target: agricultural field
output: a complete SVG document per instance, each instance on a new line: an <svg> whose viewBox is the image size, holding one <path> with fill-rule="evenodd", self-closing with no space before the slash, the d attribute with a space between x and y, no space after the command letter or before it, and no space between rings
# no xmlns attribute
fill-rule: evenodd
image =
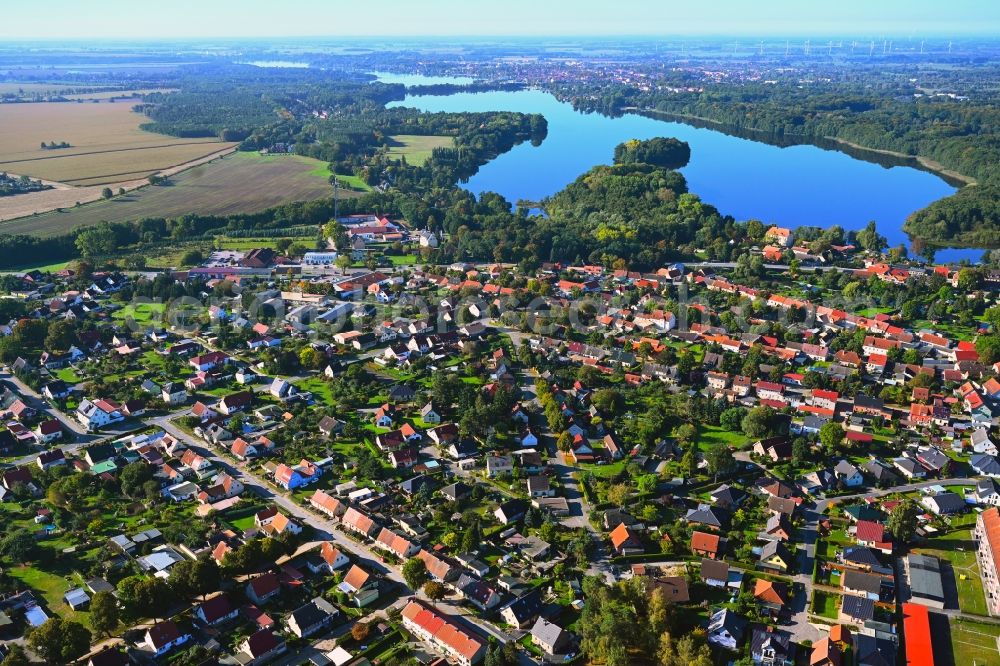
<svg viewBox="0 0 1000 666"><path fill-rule="evenodd" d="M188 213L220 215L255 212L284 203L317 199L332 195L332 189L327 180L325 162L298 156L279 156L263 157L255 153L235 153L224 158L186 170L171 178L169 184L146 187L109 200L0 223L0 233L54 236L77 227L94 225L103 221L120 222L149 217L172 217ZM342 192L342 196L351 196L350 192Z"/></svg>
<svg viewBox="0 0 1000 666"><path fill-rule="evenodd" d="M114 183L140 178L159 171L201 158L234 145L209 138L184 139L142 131L139 126L146 118L132 111L134 99L119 102L81 103L52 102L0 105L0 170L47 180L82 185L94 185ZM59 149L42 149L39 144L52 141L69 143L71 147Z"/></svg>
<svg viewBox="0 0 1000 666"><path fill-rule="evenodd" d="M403 135L389 136L391 143L388 153L391 156L404 156L409 164L416 165L421 165L429 159L434 148L452 146L454 141L453 137L443 136Z"/></svg>

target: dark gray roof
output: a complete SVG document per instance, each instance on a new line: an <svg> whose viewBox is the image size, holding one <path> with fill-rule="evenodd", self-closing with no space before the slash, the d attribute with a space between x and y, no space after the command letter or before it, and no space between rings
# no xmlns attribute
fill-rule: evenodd
<svg viewBox="0 0 1000 666"><path fill-rule="evenodd" d="M541 611L543 606L538 589L536 588L511 602L508 607L518 621L518 623L522 623L529 619L538 615Z"/></svg>
<svg viewBox="0 0 1000 666"><path fill-rule="evenodd" d="M907 562L909 570L909 580L912 597L944 602L943 582L940 561L933 556L910 554L907 558Z"/></svg>
<svg viewBox="0 0 1000 666"><path fill-rule="evenodd" d="M791 635L789 632L774 628L761 625L754 625L751 636L751 654L759 656L765 647L772 649L774 651L777 663L781 663L789 654Z"/></svg>
<svg viewBox="0 0 1000 666"><path fill-rule="evenodd" d="M882 580L880 576L865 573L853 570L846 570L843 576L842 584L845 589L859 590L865 592L873 594L879 594L881 590Z"/></svg>
<svg viewBox="0 0 1000 666"><path fill-rule="evenodd" d="M846 615L856 620L863 621L872 619L874 615L874 601L871 599L848 594L843 597L842 611Z"/></svg>

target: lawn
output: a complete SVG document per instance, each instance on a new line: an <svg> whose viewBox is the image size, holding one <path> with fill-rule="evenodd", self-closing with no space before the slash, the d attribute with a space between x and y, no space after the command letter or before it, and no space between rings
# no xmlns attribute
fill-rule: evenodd
<svg viewBox="0 0 1000 666"><path fill-rule="evenodd" d="M749 441L747 437L741 433L731 432L719 427L705 424L701 424L698 428L698 446L701 451L706 451L715 444L723 444L738 449L744 448Z"/></svg>
<svg viewBox="0 0 1000 666"><path fill-rule="evenodd" d="M431 157L433 149L441 147L451 147L454 143L453 137L445 136L401 135L388 137L390 142L388 154L394 157L405 156L408 164L419 166L423 164Z"/></svg>
<svg viewBox="0 0 1000 666"><path fill-rule="evenodd" d="M997 638L1000 634L1000 626L996 626L978 623L955 618L950 620L950 634L955 666L971 666L975 664L982 666L1000 664L1000 653L997 648Z"/></svg>
<svg viewBox="0 0 1000 666"><path fill-rule="evenodd" d="M79 584L75 581L29 566L7 568L9 575L40 594L44 598L46 609L68 619L73 619L89 626L89 613L72 611L62 598L65 592Z"/></svg>
<svg viewBox="0 0 1000 666"><path fill-rule="evenodd" d="M829 619L838 620L841 598L839 595L818 590L814 592L813 608L813 612L818 615Z"/></svg>
<svg viewBox="0 0 1000 666"><path fill-rule="evenodd" d="M43 272L56 272L66 268L69 262L67 261L38 264L28 264L2 272L25 272L35 270Z"/></svg>
<svg viewBox="0 0 1000 666"><path fill-rule="evenodd" d="M82 379L74 370L73 368L68 366L58 370L55 374L57 378L69 385L73 385L79 383Z"/></svg>
<svg viewBox="0 0 1000 666"><path fill-rule="evenodd" d="M330 382L319 376L315 376L304 380L299 381L295 384L299 389L311 392L315 400L328 406L333 406L335 403L332 393Z"/></svg>
<svg viewBox="0 0 1000 666"><path fill-rule="evenodd" d="M156 325L162 324L163 315L167 305L163 303L131 303L123 308L114 312L111 316L117 320L134 320L137 324L142 326L151 324Z"/></svg>

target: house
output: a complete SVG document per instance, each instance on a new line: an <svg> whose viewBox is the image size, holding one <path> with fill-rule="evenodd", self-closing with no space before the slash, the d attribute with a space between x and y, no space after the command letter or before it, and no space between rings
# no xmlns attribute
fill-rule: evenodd
<svg viewBox="0 0 1000 666"><path fill-rule="evenodd" d="M551 487L549 477L542 475L537 476L532 476L527 479L527 488L529 496L533 498L544 497L551 497L555 495L555 490Z"/></svg>
<svg viewBox="0 0 1000 666"><path fill-rule="evenodd" d="M524 517L528 507L527 503L521 500L513 499L502 503L498 507L494 512L495 516L501 524L507 525L517 521Z"/></svg>
<svg viewBox="0 0 1000 666"><path fill-rule="evenodd" d="M973 495L979 505L996 506L1000 506L1000 483L993 477L978 480Z"/></svg>
<svg viewBox="0 0 1000 666"><path fill-rule="evenodd" d="M969 464L977 474L994 478L1000 478L1000 457L984 453L982 454L975 454L970 457Z"/></svg>
<svg viewBox="0 0 1000 666"><path fill-rule="evenodd" d="M847 593L877 601L881 600L884 579L881 576L851 569L847 569L842 575L841 586Z"/></svg>
<svg viewBox="0 0 1000 666"><path fill-rule="evenodd" d="M353 507L348 507L340 520L344 528L364 537L371 537L379 527L372 518Z"/></svg>
<svg viewBox="0 0 1000 666"><path fill-rule="evenodd" d="M461 624L448 615L441 612L435 607L416 599L411 599L402 611L402 622L404 627L421 640L433 643L461 666L471 666L481 661L485 656L487 645L485 641L473 635Z"/></svg>
<svg viewBox="0 0 1000 666"><path fill-rule="evenodd" d="M721 537L717 534L696 531L692 533L691 542L691 550L694 555L714 560L719 558L721 554Z"/></svg>
<svg viewBox="0 0 1000 666"><path fill-rule="evenodd" d="M859 469L849 461L841 459L833 469L834 475L838 483L847 488L852 488L860 486L864 484L864 477Z"/></svg>
<svg viewBox="0 0 1000 666"><path fill-rule="evenodd" d="M292 611L286 619L286 625L291 633L300 638L308 637L330 626L340 616L340 611L322 597L316 597L306 604Z"/></svg>
<svg viewBox="0 0 1000 666"><path fill-rule="evenodd" d="M490 455L486 457L486 469L487 477L492 478L504 474L512 474L514 468L512 456L502 455Z"/></svg>
<svg viewBox="0 0 1000 666"><path fill-rule="evenodd" d="M844 595L838 618L842 621L859 626L864 626L864 623L873 619L874 615L874 601L866 597L862 597L853 595Z"/></svg>
<svg viewBox="0 0 1000 666"><path fill-rule="evenodd" d="M535 588L529 592L515 599L500 611L501 617L509 624L520 629L524 629L538 617L544 606L539 589Z"/></svg>
<svg viewBox="0 0 1000 666"><path fill-rule="evenodd" d="M106 645L99 652L92 654L86 663L86 666L129 666L132 662L128 654L121 650Z"/></svg>
<svg viewBox="0 0 1000 666"><path fill-rule="evenodd" d="M775 618L787 608L791 599L788 587L785 583L760 579L756 579L753 594L755 602L762 613Z"/></svg>
<svg viewBox="0 0 1000 666"><path fill-rule="evenodd" d="M203 625L212 626L216 626L224 623L237 617L239 613L239 608L232 604L225 592L197 605L195 609L195 616Z"/></svg>
<svg viewBox="0 0 1000 666"><path fill-rule="evenodd" d="M453 586L465 599L481 610L486 611L491 609L498 605L501 600L500 594L489 584L480 579L461 573L458 579Z"/></svg>
<svg viewBox="0 0 1000 666"><path fill-rule="evenodd" d="M315 509L333 520L338 520L347 511L347 507L338 499L331 496L323 490L317 489L310 499L310 505Z"/></svg>
<svg viewBox="0 0 1000 666"><path fill-rule="evenodd" d="M784 514L777 513L772 513L767 521L766 526L761 538L776 539L785 542L792 540L793 530L791 523Z"/></svg>
<svg viewBox="0 0 1000 666"><path fill-rule="evenodd" d="M239 661L242 666L258 666L267 662L286 651L287 647L284 640L269 629L262 629L252 634L239 645Z"/></svg>
<svg viewBox="0 0 1000 666"><path fill-rule="evenodd" d="M647 590L651 593L658 589L662 591L665 599L674 603L685 603L690 601L690 596L687 579L681 576L654 576L648 581Z"/></svg>
<svg viewBox="0 0 1000 666"><path fill-rule="evenodd" d="M346 424L340 420L330 416L325 416L319 420L317 427L318 429L323 436L328 438L342 434L343 431Z"/></svg>
<svg viewBox="0 0 1000 666"><path fill-rule="evenodd" d="M791 666L794 662L793 645L790 632L764 625L754 625L751 632L750 649L750 654L755 666Z"/></svg>
<svg viewBox="0 0 1000 666"><path fill-rule="evenodd" d="M46 470L55 466L66 464L66 460L65 455L62 449L55 448L50 450L41 452L36 459L36 462L41 469Z"/></svg>
<svg viewBox="0 0 1000 666"><path fill-rule="evenodd" d="M379 532L374 545L392 553L399 558L404 560L413 557L420 549L419 545L397 534L387 528L383 527Z"/></svg>
<svg viewBox="0 0 1000 666"><path fill-rule="evenodd" d="M186 402L188 398L188 393L185 387L181 383L168 382L162 386L160 393L162 401L169 406L174 406L182 404Z"/></svg>
<svg viewBox="0 0 1000 666"><path fill-rule="evenodd" d="M700 577L702 581L711 587L716 587L725 588L729 582L730 569L728 563L713 559L702 559L700 567Z"/></svg>
<svg viewBox="0 0 1000 666"><path fill-rule="evenodd" d="M557 625L540 617L535 622L530 631L532 642L542 650L545 654L554 655L560 654L569 643L570 639L568 632Z"/></svg>
<svg viewBox="0 0 1000 666"><path fill-rule="evenodd" d="M355 605L360 608L366 606L376 600L379 596L379 583L377 578L359 566L352 565L337 588L351 597Z"/></svg>
<svg viewBox="0 0 1000 666"><path fill-rule="evenodd" d="M830 635L813 644L809 662L810 666L842 666L847 662L847 658L841 645L833 640ZM831 629L831 635L833 634L833 629Z"/></svg>
<svg viewBox="0 0 1000 666"><path fill-rule="evenodd" d="M725 509L734 510L740 506L747 497L747 493L739 488L724 484L710 494L711 501L714 505Z"/></svg>
<svg viewBox="0 0 1000 666"><path fill-rule="evenodd" d="M279 465L275 470L274 475L275 483L288 491L305 486L318 480L321 474L321 469L312 463L303 459L300 463L292 467L285 464Z"/></svg>
<svg viewBox="0 0 1000 666"><path fill-rule="evenodd" d="M746 618L728 609L718 609L711 614L707 630L707 639L709 643L731 651L736 651L744 640L749 622Z"/></svg>
<svg viewBox="0 0 1000 666"><path fill-rule="evenodd" d="M782 572L787 572L793 563L794 559L785 546L779 541L769 541L762 547L758 564L761 568L776 570Z"/></svg>
<svg viewBox="0 0 1000 666"><path fill-rule="evenodd" d="M174 648L189 641L192 636L187 633L182 633L176 624L170 620L158 622L147 629L142 644L157 657L164 655Z"/></svg>
<svg viewBox="0 0 1000 666"><path fill-rule="evenodd" d="M319 556L322 563L314 573L319 573L321 570L331 574L335 571L343 567L347 566L350 562L349 558L338 548L332 544L332 542L326 541L320 545Z"/></svg>
<svg viewBox="0 0 1000 666"><path fill-rule="evenodd" d="M420 411L421 418L425 423L432 424L440 424L442 420L440 413L435 409L433 403L429 401Z"/></svg>
<svg viewBox="0 0 1000 666"><path fill-rule="evenodd" d="M701 504L695 509L690 509L685 516L685 520L690 524L701 525L714 530L720 530L728 519L724 511L707 504Z"/></svg>
<svg viewBox="0 0 1000 666"><path fill-rule="evenodd" d="M632 530L623 523L620 523L609 535L612 547L616 554L624 556L641 554L645 552L645 548L637 533Z"/></svg>
<svg viewBox="0 0 1000 666"><path fill-rule="evenodd" d="M244 411L250 407L253 401L253 393L250 391L243 391L224 396L218 403L218 413L229 416Z"/></svg>
<svg viewBox="0 0 1000 666"><path fill-rule="evenodd" d="M928 495L921 499L920 503L936 515L947 515L964 512L967 507L964 498L952 492L944 492L934 495Z"/></svg>
<svg viewBox="0 0 1000 666"><path fill-rule="evenodd" d="M280 583L278 575L272 572L269 572L252 579L246 584L245 591L248 598L256 604L260 605L279 595L281 590Z"/></svg>
<svg viewBox="0 0 1000 666"><path fill-rule="evenodd" d="M105 399L98 399L94 400L84 399L77 408L75 415L78 421L90 432L117 422L123 421L125 417L121 409L121 405L113 400Z"/></svg>

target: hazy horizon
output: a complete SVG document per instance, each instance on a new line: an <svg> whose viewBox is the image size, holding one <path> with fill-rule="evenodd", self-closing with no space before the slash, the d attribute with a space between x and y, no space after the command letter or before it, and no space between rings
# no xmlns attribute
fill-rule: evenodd
<svg viewBox="0 0 1000 666"><path fill-rule="evenodd" d="M11 42L68 40L147 41L204 39L463 38L790 37L811 35L829 37L934 37L987 36L1000 34L1000 3L954 0L946 4L935 0L887 0L877 3L855 0L821 4L787 0L751 4L738 0L719 0L695 5L671 1L621 0L613 7L597 0L509 0L501 5L471 7L460 0L427 0L421 4L400 0L383 0L376 13L355 3L293 0L279 4L266 0L177 0L169 6L144 6L122 0L81 1L43 0L37 4L5 6L0 40Z"/></svg>

